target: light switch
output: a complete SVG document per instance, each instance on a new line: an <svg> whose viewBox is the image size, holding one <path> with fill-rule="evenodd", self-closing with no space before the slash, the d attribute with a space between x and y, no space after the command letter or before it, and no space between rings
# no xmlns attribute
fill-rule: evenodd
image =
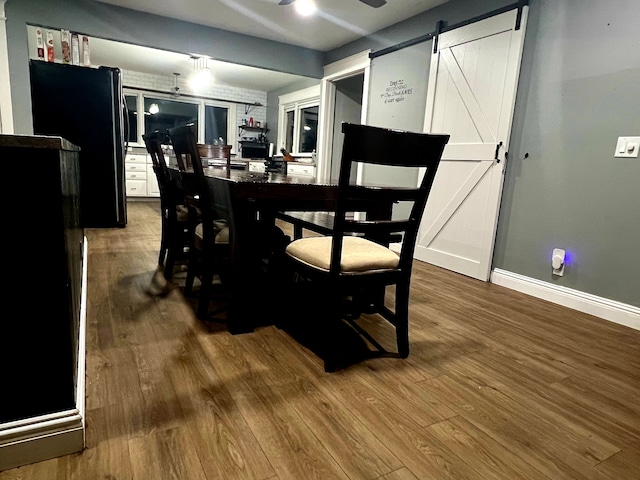
<svg viewBox="0 0 640 480"><path fill-rule="evenodd" d="M638 158L638 152L640 149L640 137L619 137L617 143L614 157L625 158Z"/></svg>

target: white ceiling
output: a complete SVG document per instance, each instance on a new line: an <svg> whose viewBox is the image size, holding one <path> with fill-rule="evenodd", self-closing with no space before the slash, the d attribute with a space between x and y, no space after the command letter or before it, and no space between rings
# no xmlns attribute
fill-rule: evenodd
<svg viewBox="0 0 640 480"><path fill-rule="evenodd" d="M448 1L444 0L389 0L381 8L373 8L357 0L314 0L319 10L314 17L301 17L296 13L293 5L281 6L277 0L97 0L102 2L158 15L263 38L324 51L335 48L399 22ZM91 59L93 64L100 65L118 66L124 69L163 75L180 74L183 81L193 72L193 64L188 53L169 52L97 38L91 38ZM215 76L216 83L263 91L270 91L290 84L305 77L211 60L210 66Z"/></svg>
<svg viewBox="0 0 640 480"><path fill-rule="evenodd" d="M297 14L293 5L278 5L278 0L97 0L102 2L162 16L296 45L323 51L330 50L409 18L444 3L449 0L387 0L386 4L378 8L371 7L357 0L314 0L318 8L316 15L309 17L302 17Z"/></svg>

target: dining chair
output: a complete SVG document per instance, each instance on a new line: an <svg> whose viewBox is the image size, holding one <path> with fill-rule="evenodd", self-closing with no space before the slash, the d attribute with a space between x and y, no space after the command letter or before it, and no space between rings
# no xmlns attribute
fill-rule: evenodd
<svg viewBox="0 0 640 480"><path fill-rule="evenodd" d="M179 167L189 207L190 223L195 224L189 253L185 291L186 296L191 293L196 276L201 282L197 308L197 317L203 319L208 319L224 311L224 306L210 311L210 305L214 291L214 279L220 288L224 288L224 279L227 273L230 229L228 220L222 210L216 206L214 195L206 178L198 147L194 124L169 129L168 133Z"/></svg>
<svg viewBox="0 0 640 480"><path fill-rule="evenodd" d="M232 168L231 161L231 153L232 145L201 144L198 144L198 149L201 159L206 159L208 163L210 159L217 166L226 166L227 169Z"/></svg>
<svg viewBox="0 0 640 480"><path fill-rule="evenodd" d="M348 123L342 123L343 149L340 166L337 201L330 235L312 236L293 240L286 248L285 252L291 271L298 280L312 285L312 294L325 295L320 301L331 307L327 310L332 317L348 323L373 349L371 356L391 356L406 358L409 354L409 294L414 251L420 221L449 135L416 133ZM364 186L351 183L351 175L357 163L373 165L372 168L385 169L384 178L394 178L395 170L402 170L406 176L408 169L425 169L424 174L417 186L400 187L391 185ZM395 328L397 351L388 351L374 337L356 322L362 313L379 315ZM391 219L382 220L368 219L360 213L367 204L395 202ZM339 367L337 358L325 358L325 371L333 371ZM392 304L388 305L384 294L387 286L395 286ZM390 247L390 241L401 240L398 252ZM301 321L303 313L298 312L293 321Z"/></svg>
<svg viewBox="0 0 640 480"><path fill-rule="evenodd" d="M189 242L189 233L188 212L185 202L184 191L179 182L179 178L172 176L165 160L163 145L168 145L170 141L167 132L155 131L142 135L146 148L151 158L154 172L157 179L160 193L161 215L161 241L158 261L158 265L164 267L164 276L167 280L171 280L176 262L187 257Z"/></svg>

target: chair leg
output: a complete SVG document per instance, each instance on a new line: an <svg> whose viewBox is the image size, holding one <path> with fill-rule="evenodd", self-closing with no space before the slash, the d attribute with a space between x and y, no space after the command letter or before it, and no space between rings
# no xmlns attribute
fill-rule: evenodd
<svg viewBox="0 0 640 480"><path fill-rule="evenodd" d="M192 294L194 281L196 276L196 272L198 268L198 255L194 246L191 244L189 253L188 257L187 270L187 275L185 280L185 284L184 291L185 296L189 296Z"/></svg>
<svg viewBox="0 0 640 480"><path fill-rule="evenodd" d="M199 297L197 309L197 318L206 319L208 315L210 300L212 295L213 287L214 270L213 267L213 259L210 257L211 253L207 253L203 259L201 278L200 296Z"/></svg>
<svg viewBox="0 0 640 480"><path fill-rule="evenodd" d="M168 235L167 241L168 247L165 266L165 277L167 280L171 280L173 275L178 252L182 247L182 234L178 230L178 223L176 219L169 222L167 231Z"/></svg>
<svg viewBox="0 0 640 480"><path fill-rule="evenodd" d="M398 353L401 358L407 358L409 354L409 334L408 330L409 302L409 284L405 285L396 285L396 303L395 308L396 330L396 334Z"/></svg>
<svg viewBox="0 0 640 480"><path fill-rule="evenodd" d="M167 254L168 242L167 236L168 232L168 228L166 216L165 211L161 211L162 216L161 227L161 240L159 256L158 261L158 265L164 265L166 254Z"/></svg>
<svg viewBox="0 0 640 480"><path fill-rule="evenodd" d="M189 297L192 293L192 291L194 282L198 268L198 259L199 253L196 248L195 243L195 236L194 232L196 223L194 219L194 214L192 210L190 210L190 217L188 229L186 235L188 235L188 243L187 272L187 276L185 281L184 294Z"/></svg>
<svg viewBox="0 0 640 480"><path fill-rule="evenodd" d="M325 297L327 304L327 308L328 322L340 322L343 303L341 292L339 290L335 285L327 285L327 293ZM336 372L344 361L339 359L337 350L332 348L325 354L324 367L325 372L330 373Z"/></svg>
<svg viewBox="0 0 640 480"><path fill-rule="evenodd" d="M168 281L172 279L173 273L175 267L176 251L175 252L176 244L170 246L168 250L167 255L165 267L165 277Z"/></svg>
<svg viewBox="0 0 640 480"><path fill-rule="evenodd" d="M199 299L198 300L197 313L197 317L201 319L207 319L208 317L209 307L212 289L213 275L208 273L202 276L202 282Z"/></svg>

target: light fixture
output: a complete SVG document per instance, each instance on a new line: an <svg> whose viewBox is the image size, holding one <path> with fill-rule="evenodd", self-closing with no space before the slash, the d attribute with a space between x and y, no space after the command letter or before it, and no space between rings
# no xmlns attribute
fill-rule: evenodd
<svg viewBox="0 0 640 480"><path fill-rule="evenodd" d="M313 14L317 9L317 8L313 0L297 0L294 5L297 13L302 16L309 16Z"/></svg>
<svg viewBox="0 0 640 480"><path fill-rule="evenodd" d="M194 73L190 81L190 85L194 91L201 91L205 89L212 81L212 74L210 69L208 65L208 57L196 57L191 57L194 62Z"/></svg>
<svg viewBox="0 0 640 480"><path fill-rule="evenodd" d="M149 108L149 113L152 115L154 115L158 113L159 111L159 107L157 103L152 103Z"/></svg>
<svg viewBox="0 0 640 480"><path fill-rule="evenodd" d="M310 131L311 129L312 128L308 125L304 125L303 128L306 131Z"/></svg>
<svg viewBox="0 0 640 480"><path fill-rule="evenodd" d="M174 97L178 97L180 88L179 85L179 79L180 73L176 72L173 73L174 77L174 90L173 95Z"/></svg>

